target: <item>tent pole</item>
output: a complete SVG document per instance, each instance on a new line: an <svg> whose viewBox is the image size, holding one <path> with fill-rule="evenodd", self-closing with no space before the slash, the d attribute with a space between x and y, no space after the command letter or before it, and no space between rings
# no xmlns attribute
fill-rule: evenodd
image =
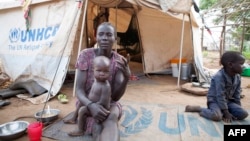
<svg viewBox="0 0 250 141"><path fill-rule="evenodd" d="M115 38L116 36L115 45L115 52L117 52L117 37L118 39L117 35L118 37L117 32L117 11L118 7L117 6L118 5L117 3L115 9L116 7L116 9L115 13L116 11L115 16L115 25L116 31L115 35L116 33Z"/></svg>
<svg viewBox="0 0 250 141"><path fill-rule="evenodd" d="M80 38L78 50L78 55L76 56L79 56L81 50L83 37L84 29L85 22L86 20L85 21L87 10L88 0L85 0L84 11L83 16L81 29ZM75 77L74 81L73 94L73 98L75 95L76 82L77 74L78 76L77 71L77 70L75 70Z"/></svg>
<svg viewBox="0 0 250 141"><path fill-rule="evenodd" d="M179 67L178 71L179 69L178 80L177 84L178 88L180 87L179 84L180 86L179 82L180 84L181 70L182 56L183 43L184 31L185 25L184 27L185 23L184 21L185 15L186 14L183 14L182 27L181 39L180 50L179 63Z"/></svg>

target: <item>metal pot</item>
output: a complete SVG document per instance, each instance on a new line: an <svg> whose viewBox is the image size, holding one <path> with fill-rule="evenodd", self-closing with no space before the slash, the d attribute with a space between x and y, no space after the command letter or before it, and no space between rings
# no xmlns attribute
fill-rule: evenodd
<svg viewBox="0 0 250 141"><path fill-rule="evenodd" d="M37 120L38 121L45 123L49 123L54 121L54 120L58 119L58 116L60 112L60 110L56 109L45 109L40 111L36 113L35 112L35 117Z"/></svg>
<svg viewBox="0 0 250 141"><path fill-rule="evenodd" d="M26 133L26 130L29 124L27 121L12 121L14 122L10 122L0 125L0 140L12 140L16 139L20 137Z"/></svg>

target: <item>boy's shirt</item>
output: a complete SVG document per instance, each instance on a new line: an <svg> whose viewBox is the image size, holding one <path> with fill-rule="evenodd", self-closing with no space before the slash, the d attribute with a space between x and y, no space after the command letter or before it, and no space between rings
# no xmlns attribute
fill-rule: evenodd
<svg viewBox="0 0 250 141"><path fill-rule="evenodd" d="M218 103L219 106L221 110L226 109L228 109L227 104L229 102L233 102L238 104L241 105L240 100L241 79L241 78L239 74L234 75L236 76L230 77L230 76L226 74L225 70L222 68L214 75L211 81L211 83L207 96L207 102L210 103L214 102Z"/></svg>

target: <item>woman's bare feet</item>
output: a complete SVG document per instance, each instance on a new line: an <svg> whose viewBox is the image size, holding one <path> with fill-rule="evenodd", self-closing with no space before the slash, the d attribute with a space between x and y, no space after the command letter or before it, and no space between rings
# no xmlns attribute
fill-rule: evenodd
<svg viewBox="0 0 250 141"><path fill-rule="evenodd" d="M187 105L185 109L185 112L200 112L201 111L201 107L199 106L195 106Z"/></svg>
<svg viewBox="0 0 250 141"><path fill-rule="evenodd" d="M84 131L77 130L75 131L69 132L68 135L71 136L80 136L84 135Z"/></svg>
<svg viewBox="0 0 250 141"><path fill-rule="evenodd" d="M72 119L65 119L62 121L66 124L75 124L76 122L76 120Z"/></svg>

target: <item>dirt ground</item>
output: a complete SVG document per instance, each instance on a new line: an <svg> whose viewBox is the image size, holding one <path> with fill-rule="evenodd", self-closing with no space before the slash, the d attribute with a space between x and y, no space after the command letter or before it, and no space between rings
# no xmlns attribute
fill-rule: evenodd
<svg viewBox="0 0 250 141"><path fill-rule="evenodd" d="M197 105L206 106L206 97L196 95L182 91L180 89L177 85L177 78L172 77L172 75L153 75L145 76L142 72L142 65L139 63L131 63L130 67L132 71L140 80L130 81L125 94L121 99L121 103L124 101L137 102L158 104L181 105L195 104ZM1 117L0 120L0 124L12 121L17 119L20 120L24 120L30 122L37 121L34 117L34 113L38 111L43 109L44 104L35 105L28 101L24 100L14 97L8 99L11 103L11 104L0 108L0 113ZM59 117L59 119L64 117L74 110L75 106L75 98L72 94L73 90L73 82L68 82L64 84L60 92L66 94L69 100L68 104L63 104L58 101L56 97L50 100L47 104L51 108L55 108L61 110ZM205 67L212 69L216 69L220 68L219 63L219 52L208 52L204 56L203 61ZM246 109L250 109L250 96L247 94L249 93L250 77L242 77L242 92L245 96L242 100L242 106L246 108ZM28 140L26 133L25 135L16 141L24 141ZM52 139L47 138L43 137L42 140L45 141L52 141ZM181 85L187 82L187 81L180 80ZM30 116L27 118L21 118L19 117Z"/></svg>

